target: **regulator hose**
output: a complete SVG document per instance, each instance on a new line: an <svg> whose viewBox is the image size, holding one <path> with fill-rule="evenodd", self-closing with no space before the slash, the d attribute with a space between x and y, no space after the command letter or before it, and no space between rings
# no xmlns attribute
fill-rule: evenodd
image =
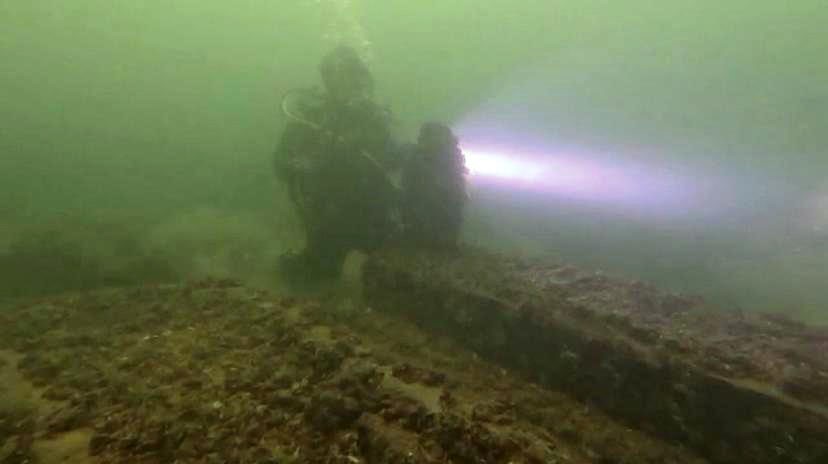
<svg viewBox="0 0 828 464"><path fill-rule="evenodd" d="M320 125L309 120L293 112L290 107L290 99L294 96L303 95L310 95L316 98L322 98L317 91L308 89L303 89L298 89L290 90L284 94L281 100L281 108L284 115L294 121L305 125L319 131L324 131L324 128Z"/></svg>

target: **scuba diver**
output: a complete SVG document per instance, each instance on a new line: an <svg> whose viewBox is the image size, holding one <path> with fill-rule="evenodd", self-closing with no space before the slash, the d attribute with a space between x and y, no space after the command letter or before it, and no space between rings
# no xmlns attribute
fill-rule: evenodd
<svg viewBox="0 0 828 464"><path fill-rule="evenodd" d="M450 250L456 249L463 219L463 212L467 197L465 178L467 172L464 155L458 145L458 140L449 127L434 122L425 124L421 127L417 143L412 150L402 172L402 217L405 241L414 245L433 249Z"/></svg>
<svg viewBox="0 0 828 464"><path fill-rule="evenodd" d="M381 245L394 229L392 214L398 193L386 173L398 164L390 130L390 113L372 101L373 79L367 67L352 47L340 46L324 57L319 68L324 90L297 90L288 93L282 101L282 108L289 121L284 129L276 151L275 161L277 176L287 185L291 201L296 209L305 233L306 243L303 251L282 256L281 272L292 284L307 283L339 277L347 252L357 249L368 251Z"/></svg>

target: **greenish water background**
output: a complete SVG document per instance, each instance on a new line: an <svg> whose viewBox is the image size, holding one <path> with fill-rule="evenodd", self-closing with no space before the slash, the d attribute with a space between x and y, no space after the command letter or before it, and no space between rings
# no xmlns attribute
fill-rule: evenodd
<svg viewBox="0 0 828 464"><path fill-rule="evenodd" d="M355 31L330 28L352 19L369 41L379 99L394 108L400 137L409 137L422 119L439 119L458 124L489 106L510 108L510 102L535 102L523 120L511 111L483 111L483 117L500 126L521 125L570 143L650 148L635 160L677 163L693 174L730 183L734 197L709 199L728 204L727 214L707 215L691 211L666 218L626 217L586 204L562 204L521 191L476 190L466 233L468 241L521 253L546 254L618 274L641 277L678 290L701 293L728 306L778 309L813 320L828 320L824 287L828 263L828 206L815 206L828 191L828 110L827 8L822 1L596 1L278 0L203 1L4 0L0 8L0 246L8 246L24 229L51 224L77 235L89 252L120 260L133 249L152 249L171 258L183 272L261 273L279 252L298 243L294 219L272 174L270 159L283 120L277 106L282 92L316 82L317 59L332 45L325 37L338 32L355 39ZM124 251L106 244L107 233L83 225L89 222L118 224L139 237L137 245Z"/></svg>

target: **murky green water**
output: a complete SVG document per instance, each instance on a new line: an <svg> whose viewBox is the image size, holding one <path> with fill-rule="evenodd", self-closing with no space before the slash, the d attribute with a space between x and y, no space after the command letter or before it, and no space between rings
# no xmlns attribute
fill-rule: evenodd
<svg viewBox="0 0 828 464"><path fill-rule="evenodd" d="M71 2L7 0L0 4L0 118L0 271L5 295L212 275L267 281L279 254L302 246L301 232L283 186L272 175L272 154L285 119L279 108L281 96L290 89L318 85L317 66L322 55L341 40L354 45L369 64L376 81L376 99L394 111L396 139L409 142L423 120L444 120L458 133L470 167L471 203L466 216L465 241L516 252L554 255L583 266L653 281L668 288L701 294L728 307L775 309L812 320L826 320L824 285L828 263L828 190L826 58L828 8L820 1L544 1L279 0L142 2L79 0Z"/></svg>

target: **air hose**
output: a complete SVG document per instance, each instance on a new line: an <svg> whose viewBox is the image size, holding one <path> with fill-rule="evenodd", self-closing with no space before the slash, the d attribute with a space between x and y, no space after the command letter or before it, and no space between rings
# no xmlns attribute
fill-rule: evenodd
<svg viewBox="0 0 828 464"><path fill-rule="evenodd" d="M281 100L281 108L284 115L294 121L305 125L319 131L325 131L320 125L302 117L294 112L290 109L289 101L292 96L304 94L308 95L312 95L315 97L322 98L315 91L307 89L293 89L284 94Z"/></svg>
<svg viewBox="0 0 828 464"><path fill-rule="evenodd" d="M288 118L294 121L307 126L322 133L327 136L333 138L342 144L346 142L344 137L324 128L319 124L309 120L294 112L290 107L290 99L294 96L305 95L321 99L322 97L317 91L309 89L300 89L291 90L285 93L281 101L281 108L284 115ZM391 178L385 171L383 167L370 153L363 149L360 149L359 154L374 165L378 169L385 174L391 185L395 185Z"/></svg>

